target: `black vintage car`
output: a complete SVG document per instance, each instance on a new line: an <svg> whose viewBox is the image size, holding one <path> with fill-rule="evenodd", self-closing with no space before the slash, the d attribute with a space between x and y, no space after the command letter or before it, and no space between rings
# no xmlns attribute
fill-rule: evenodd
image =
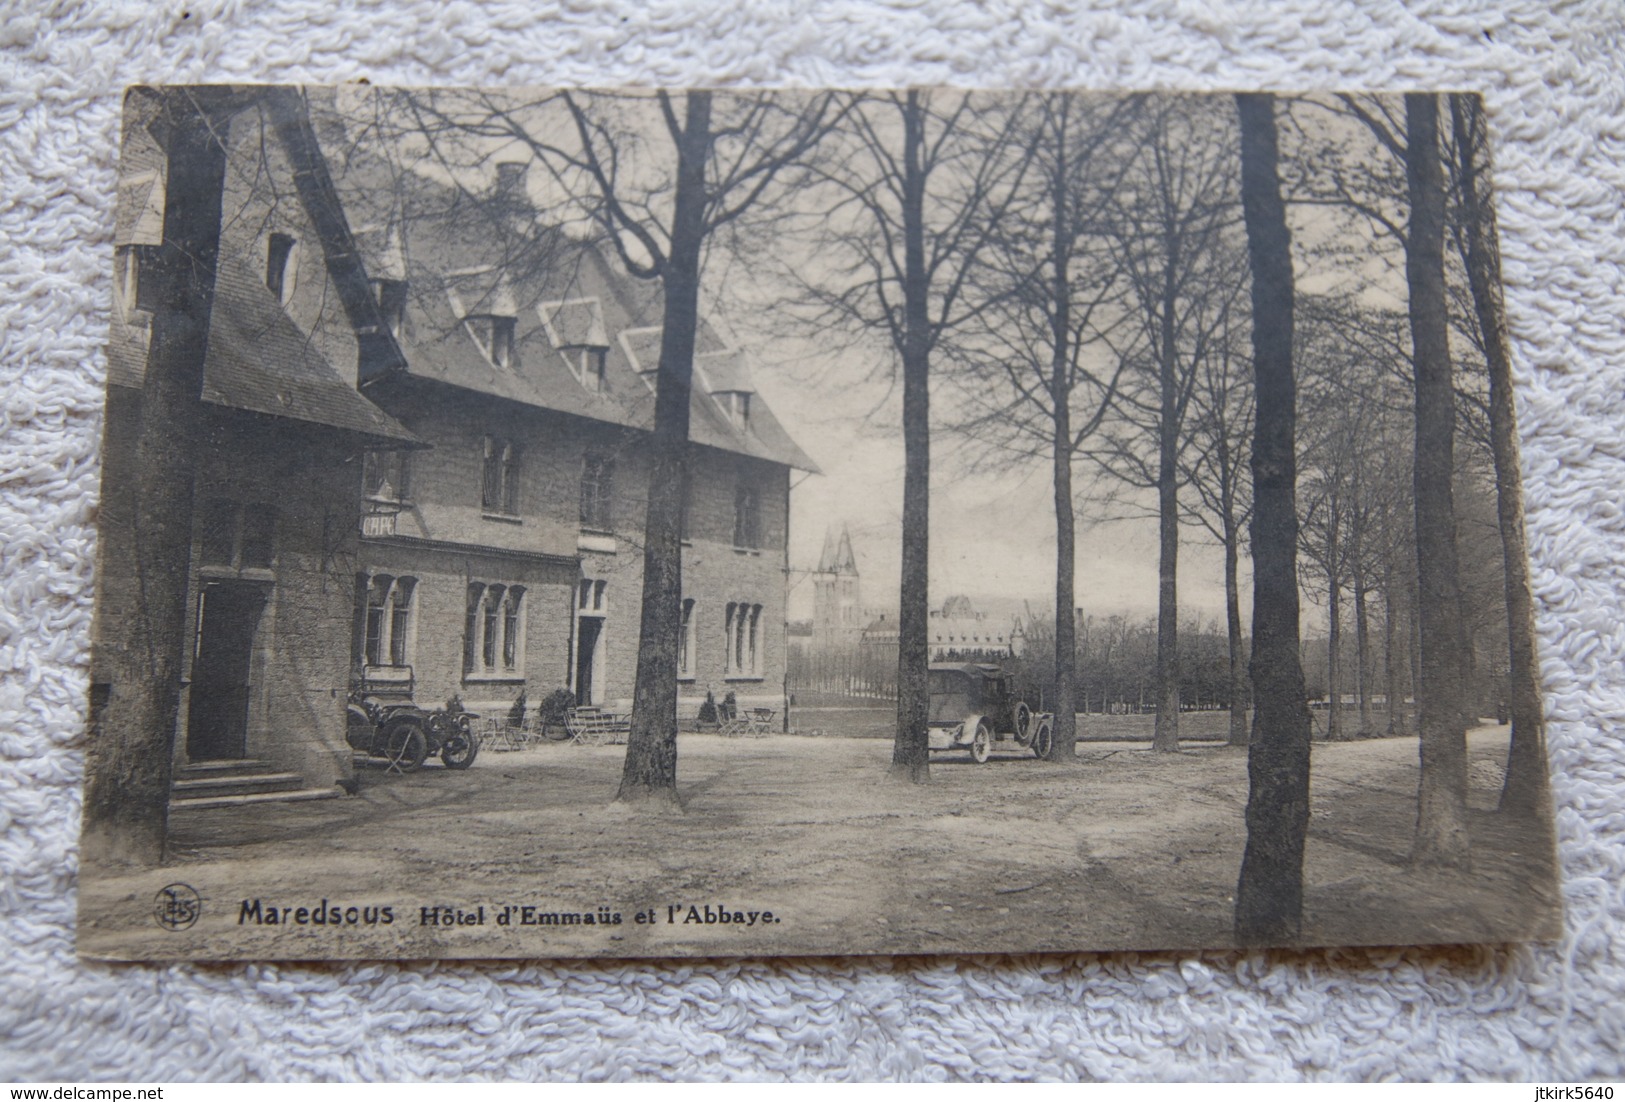
<svg viewBox="0 0 1625 1102"><path fill-rule="evenodd" d="M968 749L974 762L986 763L995 743L1010 740L1042 757L1048 752L1053 730L1053 718L1046 714L1036 714L1013 692L1008 675L997 665L974 663L942 663L929 666L929 738L932 751Z"/></svg>

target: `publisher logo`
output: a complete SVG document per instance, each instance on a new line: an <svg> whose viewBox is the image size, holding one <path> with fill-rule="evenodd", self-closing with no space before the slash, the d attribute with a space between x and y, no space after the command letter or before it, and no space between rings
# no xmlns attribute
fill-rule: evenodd
<svg viewBox="0 0 1625 1102"><path fill-rule="evenodd" d="M201 897L191 886L181 883L174 883L159 889L154 898L154 916L157 923L167 930L176 931L188 928L195 924L201 912L202 906Z"/></svg>

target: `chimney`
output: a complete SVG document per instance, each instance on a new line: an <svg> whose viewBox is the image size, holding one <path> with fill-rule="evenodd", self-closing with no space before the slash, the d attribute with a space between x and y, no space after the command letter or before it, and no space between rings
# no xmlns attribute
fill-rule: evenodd
<svg viewBox="0 0 1625 1102"><path fill-rule="evenodd" d="M500 194L507 195L525 196L524 185L528 167L528 162L510 162L499 162L496 167L497 173L496 189Z"/></svg>

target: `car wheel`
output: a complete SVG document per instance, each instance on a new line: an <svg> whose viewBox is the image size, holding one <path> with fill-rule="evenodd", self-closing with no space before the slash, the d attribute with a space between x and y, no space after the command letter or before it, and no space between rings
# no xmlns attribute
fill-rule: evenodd
<svg viewBox="0 0 1625 1102"><path fill-rule="evenodd" d="M1044 759L1049 757L1053 743L1053 722L1048 719L1038 719L1035 724L1032 741L1032 748L1037 758Z"/></svg>
<svg viewBox="0 0 1625 1102"><path fill-rule="evenodd" d="M973 760L980 765L989 759L992 739L990 727L986 721L982 720L978 722L971 744L971 755Z"/></svg>
<svg viewBox="0 0 1625 1102"><path fill-rule="evenodd" d="M1026 747L1030 745L1033 733L1033 715L1030 708L1023 702L1018 701L1013 708L1013 719L1015 740L1019 746Z"/></svg>
<svg viewBox="0 0 1625 1102"><path fill-rule="evenodd" d="M415 772L427 757L427 741L423 731L416 722L407 721L396 724L385 732L385 755L388 772L403 774Z"/></svg>
<svg viewBox="0 0 1625 1102"><path fill-rule="evenodd" d="M448 769L463 770L468 768L473 764L479 749L479 738L473 732L459 726L444 743L441 753L442 762Z"/></svg>

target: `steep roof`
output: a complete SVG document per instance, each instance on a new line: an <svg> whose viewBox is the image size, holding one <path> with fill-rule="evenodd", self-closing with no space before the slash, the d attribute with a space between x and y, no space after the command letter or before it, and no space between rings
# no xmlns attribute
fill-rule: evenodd
<svg viewBox="0 0 1625 1102"><path fill-rule="evenodd" d="M661 284L632 279L596 245L556 233L538 236L527 219L523 232L468 197L395 166L389 152L345 143L330 120L319 129L368 270L399 270L408 284L406 317L396 334L408 375L544 409L631 428L651 430L663 311ZM809 471L818 469L759 396L750 402L748 417L735 421L714 395L754 391L746 353L730 348L703 319L698 327L690 416L690 440L701 445ZM465 319L484 315L514 317L513 355L506 363L497 362ZM602 382L583 381L582 348L602 350Z"/></svg>
<svg viewBox="0 0 1625 1102"><path fill-rule="evenodd" d="M364 397L334 368L266 286L258 271L237 251L229 234L222 233L201 398L212 405L324 425L398 443L420 443L410 432ZM377 340L377 313L315 141L302 99L290 89L266 89L256 104L237 118L246 120L257 111L275 127L275 137L234 120L229 157L258 157L265 141L278 141L290 158L301 203L319 232L327 269L338 287L359 344L376 348L380 360L391 354L387 340ZM115 218L115 245L143 247L162 246L166 155L143 121L154 105L148 98L127 100ZM143 386L151 329L128 322L120 309L112 311L108 351L108 385L138 389ZM247 140L235 140L239 127Z"/></svg>
<svg viewBox="0 0 1625 1102"><path fill-rule="evenodd" d="M266 286L240 259L222 252L211 315L202 400L213 405L330 426L400 443L418 443L412 434L345 382L282 308ZM128 324L114 309L108 349L108 385L140 389L144 382L149 330Z"/></svg>

